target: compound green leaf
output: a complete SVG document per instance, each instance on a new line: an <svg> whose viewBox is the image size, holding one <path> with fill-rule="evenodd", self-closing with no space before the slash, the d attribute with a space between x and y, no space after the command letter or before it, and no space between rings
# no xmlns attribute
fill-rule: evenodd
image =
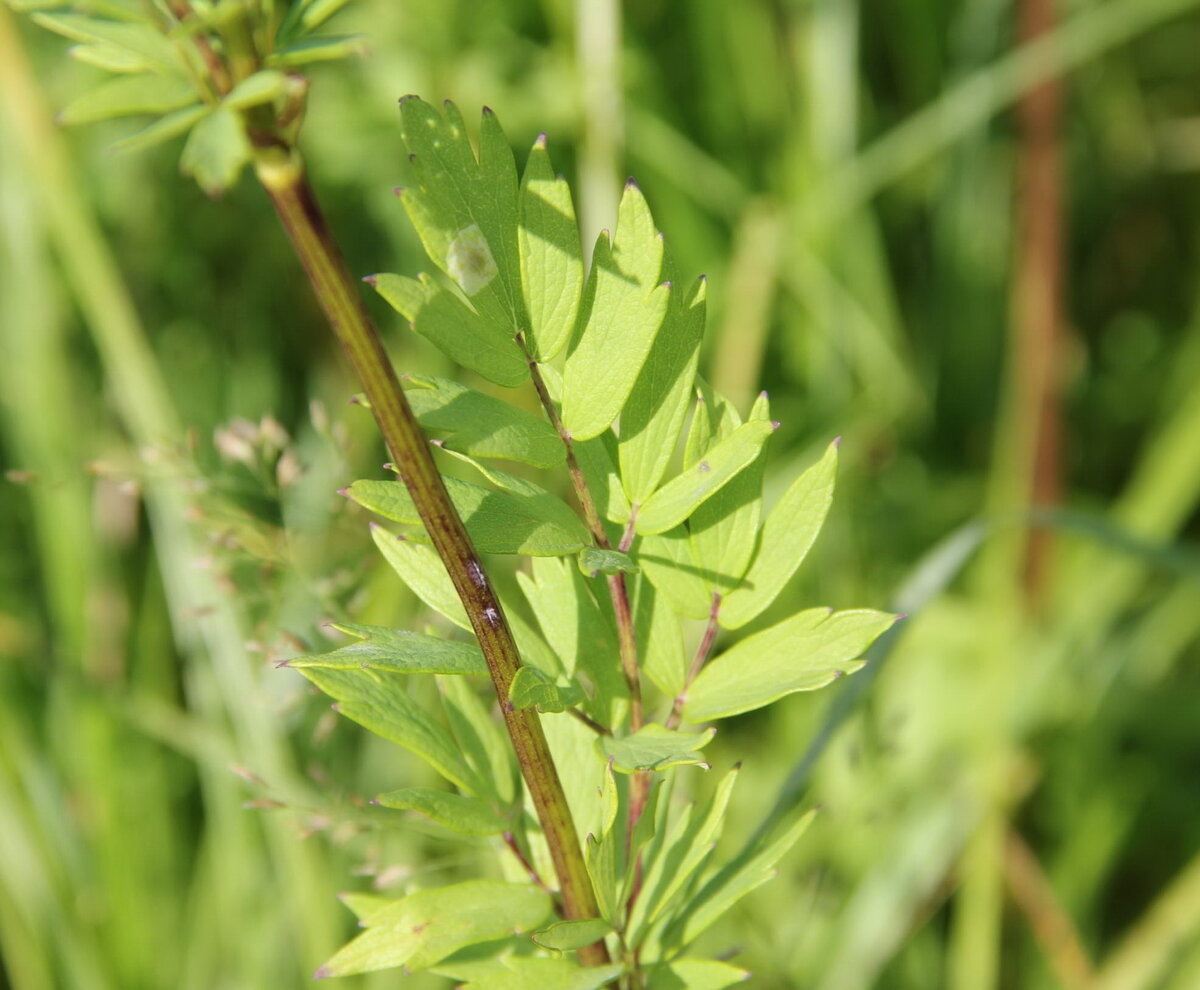
<svg viewBox="0 0 1200 990"><path fill-rule="evenodd" d="M333 627L360 640L330 652L294 658L286 662L285 666L296 668L317 667L346 670L369 669L400 673L461 674L488 674L488 669L478 644L448 640L412 632L376 626L332 622Z"/></svg>
<svg viewBox="0 0 1200 990"><path fill-rule="evenodd" d="M564 372L563 423L572 437L583 440L598 436L616 420L630 393L665 318L670 296L670 286L662 283L663 244L641 191L630 181L619 206L616 236L610 248L608 238L602 234L595 246L585 297L581 331L571 345Z"/></svg>
<svg viewBox="0 0 1200 990"><path fill-rule="evenodd" d="M565 687L557 685L551 677L538 668L526 665L519 668L509 686L509 700L513 709L520 710L534 708L543 713L560 713L582 701L584 696L582 690L575 685Z"/></svg>
<svg viewBox="0 0 1200 990"><path fill-rule="evenodd" d="M409 589L428 607L465 630L473 631L457 593L439 557L430 547L411 541L392 533L380 525L372 524L371 533L374 541L384 557Z"/></svg>
<svg viewBox="0 0 1200 990"><path fill-rule="evenodd" d="M598 750L605 758L612 761L615 770L625 773L632 773L641 770L664 770L674 766L699 765L706 769L709 765L698 751L710 742L716 731L710 727L701 732L691 733L669 729L657 723L650 723L631 735L619 738L610 736L599 737L596 742Z"/></svg>
<svg viewBox="0 0 1200 990"><path fill-rule="evenodd" d="M463 982L458 990L562 990L597 990L608 985L620 975L622 968L619 964L591 967L584 967L567 958L545 958L526 956L506 956L496 959L445 964L436 971Z"/></svg>
<svg viewBox="0 0 1200 990"><path fill-rule="evenodd" d="M865 662L861 657L869 645L896 621L896 616L871 610L832 611L821 607L803 611L776 625L752 635L711 661L691 685L683 712L686 719L694 723L725 717L760 708L793 692L820 689L840 676L859 670Z"/></svg>
<svg viewBox="0 0 1200 990"><path fill-rule="evenodd" d="M315 975L320 978L348 975L402 966L410 973L430 967L462 948L535 929L552 910L550 895L532 884L511 884L488 880L477 880L416 892L369 916L368 929L336 953Z"/></svg>
<svg viewBox="0 0 1200 990"><path fill-rule="evenodd" d="M478 788L475 776L462 759L457 745L445 727L430 716L424 707L411 700L406 693L403 680L367 670L349 671L304 667L300 672L324 692L337 700L335 708L339 713L380 736L406 748L423 759L451 783L471 794Z"/></svg>
<svg viewBox="0 0 1200 990"><path fill-rule="evenodd" d="M647 990L719 990L747 980L753 975L749 971L722 961L696 958L681 958L653 969L649 973Z"/></svg>
<svg viewBox="0 0 1200 990"><path fill-rule="evenodd" d="M680 524L692 514L697 507L727 484L756 458L775 427L770 422L752 421L744 424L713 446L699 461L656 491L637 512L637 528L640 533L651 535L662 533Z"/></svg>
<svg viewBox="0 0 1200 990"><path fill-rule="evenodd" d="M598 918L559 921L531 934L533 941L544 948L560 951L572 951L592 944L602 939L613 930L605 920Z"/></svg>
<svg viewBox="0 0 1200 990"><path fill-rule="evenodd" d="M706 281L702 277L687 294L672 287L667 315L621 412L619 458L625 493L631 502L640 503L646 500L658 486L674 453L686 414L694 382L705 318Z"/></svg>
<svg viewBox="0 0 1200 990"><path fill-rule="evenodd" d="M512 825L495 813L487 803L476 798L441 790L426 788L404 788L379 795L373 803L392 809L416 811L448 829L457 833L474 836L498 835Z"/></svg>
<svg viewBox="0 0 1200 990"><path fill-rule="evenodd" d="M729 592L722 602L719 617L720 625L730 629L738 628L759 615L778 595L805 558L821 529L832 502L837 467L838 445L836 441L830 444L821 460L803 473L792 484L766 518L757 541L756 552L740 585Z"/></svg>
<svg viewBox="0 0 1200 990"><path fill-rule="evenodd" d="M406 395L422 427L428 431L445 437L444 444L447 448L476 457L489 457L510 460L545 468L561 466L565 460L565 448L555 429L546 421L500 400L449 380L430 376L408 375L405 380Z"/></svg>
<svg viewBox="0 0 1200 990"><path fill-rule="evenodd" d="M517 233L519 222L517 177L511 150L493 113L485 109L481 125L480 159L476 162L461 115L448 100L441 113L415 96L407 96L400 103L402 136L409 150L412 169L418 185L402 190L401 199L430 259L457 283L483 321L524 361L513 338L527 324L521 292Z"/></svg>
<svg viewBox="0 0 1200 990"><path fill-rule="evenodd" d="M575 524L568 529L562 514L546 512L543 502L496 491L447 476L444 481L454 504L478 550L486 553L549 556L574 554L587 545L589 537L582 525L572 515ZM348 497L369 510L395 522L419 526L420 518L411 497L402 482L358 480L344 490Z"/></svg>
<svg viewBox="0 0 1200 990"><path fill-rule="evenodd" d="M194 104L197 98L195 88L189 81L180 77L164 77L160 75L140 75L121 77L103 82L69 103L58 115L59 123L74 125L121 117L148 114L161 114Z"/></svg>
<svg viewBox="0 0 1200 990"><path fill-rule="evenodd" d="M250 159L251 149L239 114L231 109L220 107L198 122L189 135L181 157L181 170L192 177L209 196L219 195L235 183L242 169Z"/></svg>
<svg viewBox="0 0 1200 990"><path fill-rule="evenodd" d="M548 361L559 353L575 327L583 283L583 265L581 243L569 185L552 171L544 133L536 140L526 165L520 189L520 226L518 236L522 287L529 320L529 349L538 362Z"/></svg>
<svg viewBox="0 0 1200 990"><path fill-rule="evenodd" d="M712 605L712 597L706 577L706 571L695 559L688 532L683 526L679 526L660 534L640 537L636 543L633 556L645 575L669 602L671 607L677 614L697 619L708 619Z"/></svg>

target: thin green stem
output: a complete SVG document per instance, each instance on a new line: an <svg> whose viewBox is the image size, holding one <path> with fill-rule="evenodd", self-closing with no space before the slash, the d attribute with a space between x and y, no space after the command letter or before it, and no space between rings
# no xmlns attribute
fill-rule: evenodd
<svg viewBox="0 0 1200 990"><path fill-rule="evenodd" d="M510 686L521 660L502 608L464 526L452 504L422 432L406 400L394 370L320 210L295 149L261 148L256 161L257 175L269 195L307 273L316 296L363 385L377 423L401 477L466 610L486 660L509 734L554 862L566 918L596 917L598 910L571 813L537 714L527 710L514 710L508 700ZM603 941L579 950L581 961L599 965L609 960Z"/></svg>

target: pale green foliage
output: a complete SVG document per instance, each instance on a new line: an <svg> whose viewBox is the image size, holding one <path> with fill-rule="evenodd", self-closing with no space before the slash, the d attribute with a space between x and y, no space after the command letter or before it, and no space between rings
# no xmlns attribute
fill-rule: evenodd
<svg viewBox="0 0 1200 990"><path fill-rule="evenodd" d="M366 931L348 944L318 971L317 977L337 976L402 966L413 972L433 965L463 947L534 929L551 912L550 897L537 886L480 880L420 891L380 908L360 919Z"/></svg>
<svg viewBox="0 0 1200 990"><path fill-rule="evenodd" d="M313 35L349 0L304 0L291 4L286 15L278 18L269 0L189 4L185 18L169 4L93 4L50 1L32 18L42 26L76 43L69 53L81 61L118 77L98 84L66 106L58 118L66 125L129 117L155 117L153 123L114 144L114 150L139 151L188 133L180 168L212 196L231 187L254 154L246 127L287 127L300 117L307 83L285 71L309 62L341 58L363 50L358 37ZM250 124L247 114L261 114Z"/></svg>
<svg viewBox="0 0 1200 990"><path fill-rule="evenodd" d="M482 653L476 644L450 640L389 628L336 622L333 627L359 640L326 654L311 655L289 661L287 665L295 668L316 667L346 670L365 669L384 670L399 673L462 674L487 674L487 668Z"/></svg>
<svg viewBox="0 0 1200 990"><path fill-rule="evenodd" d="M464 835L483 836L497 834L509 827L509 823L494 812L486 802L470 796L426 788L404 788L382 794L375 799L375 803L387 808L417 811L450 830Z"/></svg>
<svg viewBox="0 0 1200 990"><path fill-rule="evenodd" d="M600 938L643 970L647 987L719 987L742 980L744 972L729 964L685 956L696 935L771 873L808 821L792 817L775 840L746 848L727 861L713 860L738 774L728 773L710 799L692 804L671 801L676 774L708 769L703 751L717 730L702 723L757 708L860 668L864 651L895 617L871 611L806 610L731 645L706 664L719 631L744 625L775 601L815 540L832 499L836 446L794 483L770 512L764 512L762 490L767 443L776 429L765 393L743 415L696 375L707 293L703 279L684 290L640 188L627 184L614 237L601 236L585 280L570 190L553 172L544 137L535 142L522 180L494 115L484 111L476 154L458 110L405 97L400 110L414 178L401 197L436 272L415 277L381 273L368 280L411 326L453 359L498 386L536 384L549 418L454 382L412 375L404 384L417 416L447 455L478 472L477 482L447 475L446 487L479 551L525 558L514 578L495 587L525 659L502 704L539 711L580 837L601 918L555 924L439 970L472 986L597 986L605 969L587 970L545 952L569 953ZM444 675L479 672L483 658L457 639L387 633L345 625L364 641L291 663L339 700L339 711L424 757L458 792L409 787L380 796L378 804L422 814L448 831L483 836L506 832L536 866L546 862L542 837L520 813L520 785L506 740L470 678ZM398 481L361 480L344 491L358 505L405 528L403 536L377 526L374 540L399 576L429 608L465 630L470 625L444 569L428 546L413 499ZM586 482L584 494L610 529L600 542L557 494L491 463L501 459L565 474L568 444ZM631 726L630 689L622 668L620 614L632 625L647 721ZM406 671L438 670L445 720L414 703ZM341 953L330 963L343 973L385 964L388 940L372 926L367 917L370 952ZM409 970L426 957L405 956Z"/></svg>

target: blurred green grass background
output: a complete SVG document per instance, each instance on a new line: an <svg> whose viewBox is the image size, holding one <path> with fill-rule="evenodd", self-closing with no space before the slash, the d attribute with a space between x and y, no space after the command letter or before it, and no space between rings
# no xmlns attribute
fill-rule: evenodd
<svg viewBox="0 0 1200 990"><path fill-rule="evenodd" d="M781 873L706 941L755 971L754 987L1189 988L1200 986L1200 350L1200 13L1190 0L1063 0L1043 40L1021 43L1017 4L995 0L642 0L357 0L339 19L371 46L363 59L315 67L304 140L314 181L355 272L419 270L423 257L391 190L404 176L395 100L407 91L496 110L519 154L546 130L557 167L575 180L586 240L611 221L624 175L637 176L683 273L707 272L712 297L705 374L744 408L765 387L778 420L767 489L776 493L836 434L844 437L838 495L827 530L777 614L810 603L906 607L913 615L859 679L728 723L713 746L714 764L746 763L726 842L743 840L780 799L821 804L823 814ZM0 10L0 39L32 60L28 77L6 56L0 93L0 587L0 983L19 988L299 987L354 927L332 894L475 870L487 859L362 802L428 771L346 723L271 661L321 642L323 619L419 624L416 604L370 553L364 526L333 493L384 460L367 416L344 402L354 389L265 198L249 178L216 204L177 174L177 146L130 158L105 153L126 123L55 132L49 114L100 78L30 24ZM401 369L450 374L442 358L371 300ZM1062 115L1026 125L1017 103L1062 69ZM438 979L385 974L346 985L439 987ZM1039 323L1035 301L1062 286L1058 315ZM1038 161L1060 167L1048 195L1032 176Z"/></svg>

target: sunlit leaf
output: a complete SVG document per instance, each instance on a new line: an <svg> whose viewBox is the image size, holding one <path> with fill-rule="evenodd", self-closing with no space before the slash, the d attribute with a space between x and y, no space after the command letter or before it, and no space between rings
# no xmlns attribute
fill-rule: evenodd
<svg viewBox="0 0 1200 990"><path fill-rule="evenodd" d="M574 554L588 544L588 534L576 518L571 528L565 527L563 515L547 513L541 502L496 491L448 476L444 481L451 498L477 549L486 553L550 556ZM417 526L421 521L411 497L402 482L358 480L344 490L347 496L367 509L395 522Z"/></svg>
<svg viewBox="0 0 1200 990"><path fill-rule="evenodd" d="M838 450L836 442L830 444L821 460L798 477L769 514L763 524L749 568L739 586L727 594L721 604L719 620L725 628L738 628L759 615L779 594L806 556L820 531L832 502L836 474Z"/></svg>
<svg viewBox="0 0 1200 990"><path fill-rule="evenodd" d="M746 423L715 445L695 464L657 490L638 511L637 526L639 532L651 535L666 532L686 520L699 505L717 492L756 458L773 429L771 422L752 421Z"/></svg>
<svg viewBox="0 0 1200 990"><path fill-rule="evenodd" d="M660 842L655 842L645 858L643 886L627 922L627 939L631 945L639 945L647 927L665 913L671 913L687 901L680 896L691 879L707 865L721 833L729 800L738 775L736 767L724 777L702 814L695 804L688 807L676 820Z"/></svg>
<svg viewBox="0 0 1200 990"><path fill-rule="evenodd" d="M644 502L657 488L675 451L692 392L705 318L706 281L701 278L690 291L672 287L667 315L621 413L619 457L623 484L627 496L632 503Z"/></svg>
<svg viewBox="0 0 1200 990"><path fill-rule="evenodd" d="M401 99L401 129L417 184L402 191L402 201L430 259L458 284L483 322L500 338L510 342L527 323L521 291L517 234L519 220L517 176L511 150L492 112L485 110L481 121L480 156L477 161L457 108L447 100L442 113L415 96ZM519 348L512 342L512 352L520 357Z"/></svg>
<svg viewBox="0 0 1200 990"><path fill-rule="evenodd" d="M724 595L739 581L751 561L758 532L762 503L762 491L766 460L765 446L752 461L714 495L699 506L689 520L689 530L695 560L703 562L706 580L712 592ZM764 392L758 397L747 422L770 422L769 405Z"/></svg>
<svg viewBox="0 0 1200 990"><path fill-rule="evenodd" d="M695 558L688 532L684 527L680 526L660 534L640 537L635 545L633 556L645 575L668 601L677 614L697 619L708 618L712 605L712 596L706 577L707 572Z"/></svg>
<svg viewBox="0 0 1200 990"><path fill-rule="evenodd" d="M833 611L817 607L800 613L776 625L748 637L708 663L690 687L683 715L692 723L730 716L761 707L794 692L820 689L840 676L860 670L866 648L897 620L894 615L868 610Z"/></svg>
<svg viewBox="0 0 1200 990"><path fill-rule="evenodd" d="M368 929L336 953L315 975L319 978L342 976L402 966L411 973L435 964L461 948L534 929L551 912L550 894L531 884L511 884L488 880L476 880L417 892L370 916Z"/></svg>
<svg viewBox="0 0 1200 990"><path fill-rule="evenodd" d="M430 547L400 537L379 525L373 525L371 531L374 541L384 557L412 592L431 609L465 630L472 631L472 627L465 613L458 595L440 559Z"/></svg>
<svg viewBox="0 0 1200 990"><path fill-rule="evenodd" d="M628 183L620 204L616 233L611 245L604 234L596 242L583 303L582 330L571 344L565 368L562 417L571 436L583 440L598 436L615 421L630 393L665 318L671 289L662 282L663 244L642 193L634 183Z"/></svg>
<svg viewBox="0 0 1200 990"><path fill-rule="evenodd" d="M718 870L701 886L677 921L673 923L663 937L663 945L687 946L743 897L751 891L774 877L776 864L791 848L811 823L815 812L797 813L780 828L777 837L745 850L738 857Z"/></svg>
<svg viewBox="0 0 1200 990"><path fill-rule="evenodd" d="M554 174L547 152L545 135L541 135L535 143L528 159L520 188L520 212L519 245L522 288L529 320L529 345L531 353L540 361L548 361L561 351L575 326L583 283L583 264L580 238L569 186L563 178Z"/></svg>
<svg viewBox="0 0 1200 990"><path fill-rule="evenodd" d="M365 668L400 673L460 674L484 674L488 672L482 653L477 644L449 640L391 628L334 622L333 627L359 639L328 653L292 658L286 665L293 668L316 667L349 670Z"/></svg>

